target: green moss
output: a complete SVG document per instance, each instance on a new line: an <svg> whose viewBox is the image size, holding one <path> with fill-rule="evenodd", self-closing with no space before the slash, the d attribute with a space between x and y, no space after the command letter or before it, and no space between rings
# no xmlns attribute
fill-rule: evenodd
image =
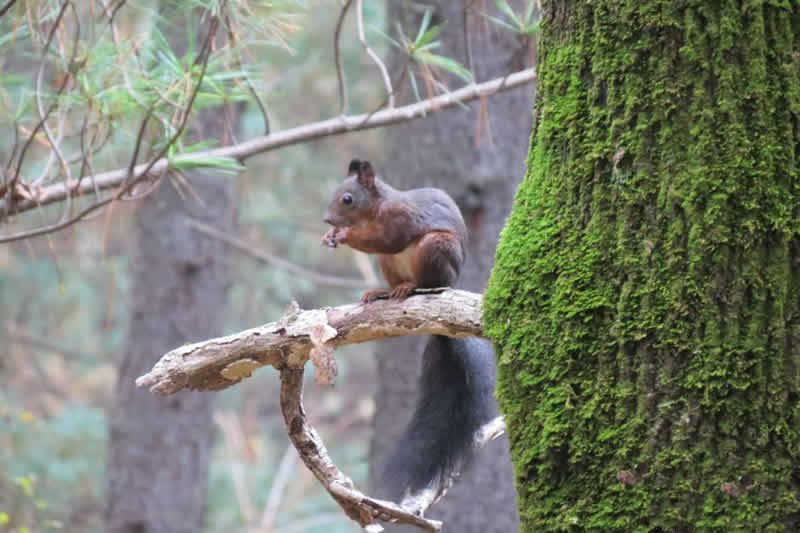
<svg viewBox="0 0 800 533"><path fill-rule="evenodd" d="M800 8L798 2L606 0L595 2L553 1L548 7L541 38L537 112L526 176L502 236L485 303L486 328L498 348L498 396L507 419L518 482L523 531L602 529L624 531L677 530L776 531L800 527Z"/></svg>

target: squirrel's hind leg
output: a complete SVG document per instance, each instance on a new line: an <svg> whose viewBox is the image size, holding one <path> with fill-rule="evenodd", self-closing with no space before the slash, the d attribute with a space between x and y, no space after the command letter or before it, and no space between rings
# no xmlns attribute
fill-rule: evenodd
<svg viewBox="0 0 800 533"><path fill-rule="evenodd" d="M425 288L452 287L459 277L461 265L464 259L462 245L458 238L450 232L439 231L426 234L420 239L414 265L415 280L418 287Z"/></svg>

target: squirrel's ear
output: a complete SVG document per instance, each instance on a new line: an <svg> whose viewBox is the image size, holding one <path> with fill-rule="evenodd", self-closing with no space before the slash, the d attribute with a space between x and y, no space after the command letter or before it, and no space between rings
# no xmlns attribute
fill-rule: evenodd
<svg viewBox="0 0 800 533"><path fill-rule="evenodd" d="M349 163L348 170L348 176L354 175L359 173L361 167L361 163L359 159L354 159Z"/></svg>
<svg viewBox="0 0 800 533"><path fill-rule="evenodd" d="M374 172L371 165L368 161L362 161L358 173L358 183L362 185L366 189L370 190L374 189L375 185L375 177Z"/></svg>

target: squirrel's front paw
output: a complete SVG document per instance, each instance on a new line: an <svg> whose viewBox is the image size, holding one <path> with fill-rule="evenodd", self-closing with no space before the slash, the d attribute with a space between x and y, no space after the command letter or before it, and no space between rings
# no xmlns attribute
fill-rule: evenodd
<svg viewBox="0 0 800 533"><path fill-rule="evenodd" d="M332 248L336 248L339 244L344 242L346 237L346 228L342 228L332 227L322 238L322 244Z"/></svg>

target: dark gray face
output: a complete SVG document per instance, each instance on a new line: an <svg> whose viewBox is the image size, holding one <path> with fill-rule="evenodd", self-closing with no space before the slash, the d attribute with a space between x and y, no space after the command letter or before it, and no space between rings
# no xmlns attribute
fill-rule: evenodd
<svg viewBox="0 0 800 533"><path fill-rule="evenodd" d="M359 182L358 177L354 175L345 179L343 183L334 190L324 218L325 222L335 227L348 227L353 225L358 221L370 216L372 205L371 199L372 195L370 191Z"/></svg>

